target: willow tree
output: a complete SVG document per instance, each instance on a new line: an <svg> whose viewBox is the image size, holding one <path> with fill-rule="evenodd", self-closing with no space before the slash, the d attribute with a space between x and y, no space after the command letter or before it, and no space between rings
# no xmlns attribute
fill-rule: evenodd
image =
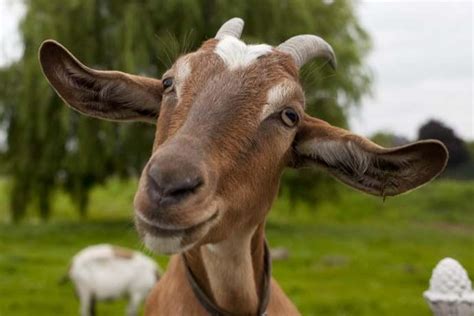
<svg viewBox="0 0 474 316"><path fill-rule="evenodd" d="M258 0L229 3L212 0L151 0L129 1L107 0L26 0L27 12L21 25L21 30L24 46L24 54L21 60L0 71L0 100L2 125L8 132L6 151L7 166L13 180L11 195L12 218L17 221L23 217L29 203L37 203L42 217L48 218L51 198L57 188L64 188L71 196L81 214L86 215L89 188L113 175L135 176L141 169L151 149L154 127L139 123L117 124L83 117L66 108L50 88L42 75L37 59L37 50L44 39L53 38L61 42L83 61L96 68L111 69L155 77L159 77L179 53L194 49L204 40L213 36L220 24L230 17L239 16L246 21L244 40L248 42L264 42L277 44L296 34L313 33L324 37L334 48L338 56L339 70L335 73L319 61L307 66L302 71L309 112L338 125L345 125L347 108L358 103L369 87L370 76L363 62L369 43L368 37L356 19L352 1L324 1L306 0L296 1ZM288 188L302 188L292 185L295 175L289 174L286 179ZM304 183L318 181L314 174L306 174Z"/></svg>

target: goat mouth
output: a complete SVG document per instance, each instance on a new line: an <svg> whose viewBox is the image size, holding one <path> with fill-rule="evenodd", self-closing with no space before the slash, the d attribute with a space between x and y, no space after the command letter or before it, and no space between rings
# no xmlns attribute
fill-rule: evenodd
<svg viewBox="0 0 474 316"><path fill-rule="evenodd" d="M144 229L148 233L155 236L160 237L178 237L187 236L195 234L209 226L213 222L217 219L218 215L218 210L216 209L208 218L196 224L183 228L171 228L167 225L160 224L158 221L149 219L139 211L135 212L136 225L140 228Z"/></svg>

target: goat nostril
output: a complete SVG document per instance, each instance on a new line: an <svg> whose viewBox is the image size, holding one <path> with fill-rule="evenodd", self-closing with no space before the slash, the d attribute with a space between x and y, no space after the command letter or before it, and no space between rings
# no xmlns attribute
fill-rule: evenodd
<svg viewBox="0 0 474 316"><path fill-rule="evenodd" d="M187 176L186 178L179 182L173 183L175 184L168 187L163 191L163 195L168 197L181 198L185 196L196 192L199 187L203 185L203 181L201 177L196 177L192 178Z"/></svg>

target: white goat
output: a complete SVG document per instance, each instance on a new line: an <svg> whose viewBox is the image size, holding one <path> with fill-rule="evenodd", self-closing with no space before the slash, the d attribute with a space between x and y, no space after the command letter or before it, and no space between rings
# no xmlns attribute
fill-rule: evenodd
<svg viewBox="0 0 474 316"><path fill-rule="evenodd" d="M111 300L125 296L129 296L129 302L126 313L129 316L133 316L137 315L140 304L148 294L151 289L157 281L161 272L159 266L152 260L139 252L128 249L107 244L101 244L88 247L82 250L73 257L70 268L68 272L68 277L74 284L76 292L80 301L80 312L81 316L91 316L95 315L95 305L96 301Z"/></svg>

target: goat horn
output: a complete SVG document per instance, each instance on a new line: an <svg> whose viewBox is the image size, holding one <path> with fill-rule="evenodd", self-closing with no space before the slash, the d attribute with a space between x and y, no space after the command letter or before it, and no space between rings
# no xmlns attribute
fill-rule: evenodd
<svg viewBox="0 0 474 316"><path fill-rule="evenodd" d="M290 54L293 58L299 69L306 63L313 58L318 57L323 57L327 59L330 65L334 69L336 69L337 63L335 54L332 48L326 41L319 37L314 35L299 35L291 38L286 41L278 46L277 49L283 52Z"/></svg>
<svg viewBox="0 0 474 316"><path fill-rule="evenodd" d="M231 36L236 38L240 38L244 25L244 21L240 18L232 18L223 24L218 31L215 37L215 38L220 40L222 39L226 36Z"/></svg>

